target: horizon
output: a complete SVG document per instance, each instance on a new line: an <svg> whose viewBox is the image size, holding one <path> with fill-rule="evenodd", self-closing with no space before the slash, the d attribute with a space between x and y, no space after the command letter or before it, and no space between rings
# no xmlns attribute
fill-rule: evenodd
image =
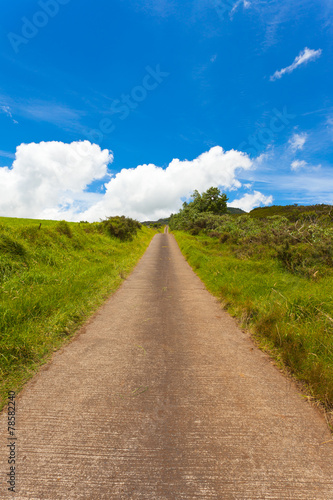
<svg viewBox="0 0 333 500"><path fill-rule="evenodd" d="M249 215L253 211L260 209L273 209L279 207L291 207L300 208L304 207L305 208L322 206L333 207L333 204L321 204L303 205L295 203L296 204L276 205L270 205L253 207L250 212L243 211L243 214L238 215ZM58 222L63 219L45 219L26 217L10 217L0 215L0 219L13 219L32 220L38 222L44 221L47 222ZM152 223L156 223L169 218L176 213L170 213L169 216L164 217L157 220L145 220L137 221L141 224ZM80 220L82 221L67 221L75 224L86 223L90 223L87 221ZM227 202L227 208L231 208L234 209L239 210L239 207L231 207ZM125 216L122 214L114 214L113 217L120 217ZM92 221L95 222L102 222L103 218L98 221ZM227 213L223 215L228 215Z"/></svg>
<svg viewBox="0 0 333 500"><path fill-rule="evenodd" d="M0 122L2 129L0 149L0 217L94 222L111 215L125 215L141 221L161 219L177 212L195 189L202 192L214 184L227 194L229 207L240 208L246 212L261 206L333 204L333 141L332 66L333 4L327 0L314 1L204 0L182 2L159 0L100 2L98 9L90 0L82 0L80 5L73 0L23 0L20 5L8 4L4 9L1 46L2 76L0 91Z"/></svg>

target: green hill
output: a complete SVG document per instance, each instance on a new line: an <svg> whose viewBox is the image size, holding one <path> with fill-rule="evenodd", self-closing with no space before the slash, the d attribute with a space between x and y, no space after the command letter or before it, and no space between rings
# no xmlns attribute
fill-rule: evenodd
<svg viewBox="0 0 333 500"><path fill-rule="evenodd" d="M254 218L264 218L278 215L283 216L287 218L291 221L295 221L301 218L301 214L307 215L307 218L313 217L316 218L326 215L333 215L333 206L331 205L320 204L304 206L295 204L295 205L260 207L256 208L250 211L249 215Z"/></svg>
<svg viewBox="0 0 333 500"><path fill-rule="evenodd" d="M239 208L232 207L228 207L227 210L229 214L234 215L240 215L245 214L248 213L243 210Z"/></svg>

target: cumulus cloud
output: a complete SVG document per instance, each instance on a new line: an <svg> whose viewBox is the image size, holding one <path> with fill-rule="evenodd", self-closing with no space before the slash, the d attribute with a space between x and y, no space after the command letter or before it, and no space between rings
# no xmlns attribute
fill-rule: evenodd
<svg viewBox="0 0 333 500"><path fill-rule="evenodd" d="M14 162L11 168L5 167L0 168L0 215L5 216L95 221L111 215L125 215L141 220L153 220L167 216L178 211L184 199L188 199L191 193L196 189L202 192L212 186L219 186L222 190L238 190L242 186L237 177L240 173L253 168L253 163L246 154L235 150L225 151L218 145L191 161L174 159L165 169L149 163L134 168L124 169L111 178L107 171L108 164L113 161L113 154L108 150L101 150L99 146L88 141L67 144L60 142L47 142L22 144L17 148ZM87 188L93 181L98 180L105 183L105 194L87 193Z"/></svg>
<svg viewBox="0 0 333 500"><path fill-rule="evenodd" d="M169 215L178 211L184 198L189 198L190 194L196 189L202 192L213 186L218 186L224 189L232 190L240 188L241 184L236 177L238 171L252 168L252 163L246 154L235 150L225 151L220 147L215 146L192 161L175 159L164 169L152 164L139 165L135 168L121 170L106 186L106 193L100 201L81 215L82 219L90 221L116 214L130 216L140 220L155 220Z"/></svg>
<svg viewBox="0 0 333 500"><path fill-rule="evenodd" d="M293 152L295 152L298 150L302 150L308 137L306 133L303 133L299 134L295 133L291 139L289 141L290 147Z"/></svg>
<svg viewBox="0 0 333 500"><path fill-rule="evenodd" d="M273 81L281 78L284 74L293 72L296 68L303 64L305 64L320 57L322 53L322 49L314 50L310 49L306 47L295 59L291 65L287 67L275 72L270 78L271 81Z"/></svg>
<svg viewBox="0 0 333 500"><path fill-rule="evenodd" d="M239 208L247 212L249 212L254 208L262 205L267 206L273 203L273 196L266 196L258 191L254 191L252 194L246 193L241 199L236 199L232 202L227 204L229 205L227 206Z"/></svg>
<svg viewBox="0 0 333 500"><path fill-rule="evenodd" d="M53 141L49 142L22 144L17 148L14 162L11 168L6 167L0 168L0 214L4 216L42 218L72 218L80 205L89 204L88 195L83 192L92 181L103 178L107 173L107 166L113 159L112 155L107 149L102 151L98 145L85 141L68 144Z"/></svg>

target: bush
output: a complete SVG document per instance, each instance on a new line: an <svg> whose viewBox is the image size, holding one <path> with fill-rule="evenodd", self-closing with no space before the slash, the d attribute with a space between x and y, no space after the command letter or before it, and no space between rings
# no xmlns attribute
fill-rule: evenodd
<svg viewBox="0 0 333 500"><path fill-rule="evenodd" d="M124 241L125 240L131 240L137 234L137 230L141 228L141 224L137 221L133 219L122 216L113 216L106 219L101 223L105 230L112 236Z"/></svg>

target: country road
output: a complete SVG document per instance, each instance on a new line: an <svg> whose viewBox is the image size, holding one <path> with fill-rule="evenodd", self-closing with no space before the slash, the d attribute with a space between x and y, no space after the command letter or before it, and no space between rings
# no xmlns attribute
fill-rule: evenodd
<svg viewBox="0 0 333 500"><path fill-rule="evenodd" d="M1 470L0 499L42 499L192 500L199 499L252 500L333 500L333 445L331 435L321 414L307 403L292 383L275 368L268 357L254 346L251 340L208 292L183 258L173 235L158 234L131 275L86 325L72 342L54 355L52 359L25 388L17 399L17 434L16 493L7 492L8 460L6 410L2 413L0 448Z"/></svg>

